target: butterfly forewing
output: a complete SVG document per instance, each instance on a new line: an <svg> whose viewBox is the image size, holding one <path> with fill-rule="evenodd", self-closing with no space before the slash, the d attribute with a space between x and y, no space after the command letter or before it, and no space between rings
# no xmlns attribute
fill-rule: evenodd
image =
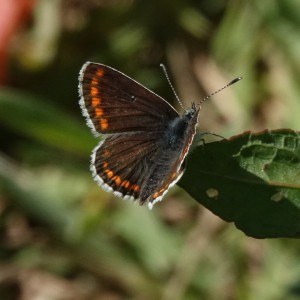
<svg viewBox="0 0 300 300"><path fill-rule="evenodd" d="M168 102L117 70L101 64L87 62L81 69L79 81L79 90L81 98L80 103L82 110L88 121L88 124L94 132L105 134L108 133L114 133L135 132L139 131L146 132L153 132L160 131L171 120L179 116L178 114Z"/></svg>

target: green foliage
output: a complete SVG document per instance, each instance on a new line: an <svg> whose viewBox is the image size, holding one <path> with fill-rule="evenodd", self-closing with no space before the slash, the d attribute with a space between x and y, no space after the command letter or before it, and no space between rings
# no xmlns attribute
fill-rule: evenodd
<svg viewBox="0 0 300 300"><path fill-rule="evenodd" d="M18 133L53 147L60 148L58 149L81 154L88 154L87 150L88 146L92 147L92 137L85 129L82 123L76 120L76 121L58 108L51 105L44 99L40 97L35 97L24 92L13 90L1 89L0 94L0 117L3 124Z"/></svg>
<svg viewBox="0 0 300 300"><path fill-rule="evenodd" d="M299 237L300 228L300 134L294 131L286 130L277 131L267 131L257 134L245 133L230 139L198 146L189 157L187 170L179 184L202 204L226 221L233 222L248 235L256 238L279 237Z"/></svg>
<svg viewBox="0 0 300 300"><path fill-rule="evenodd" d="M124 72L165 98L174 98L158 64L166 64L175 87L186 108L239 75L245 79L210 99L201 107L199 132L213 132L228 138L248 130L259 134L246 133L226 141L209 143L209 135L205 144L196 148L188 158L187 170L180 184L198 201L226 221L233 222L248 235L255 237L299 237L299 165L298 132L300 126L299 37L299 0L255 1L181 1L84 1L68 0L56 1L38 0L31 14L16 12L7 17L0 1L0 20L6 20L0 27L0 81L0 135L1 141L0 164L0 299L163 299L232 299L293 300L299 298L299 242L292 240L258 240L249 238L229 223L224 222L178 188L173 188L161 203L156 204L153 210L116 199L109 193L103 191L93 182L89 169L89 155L98 142L86 126L78 105L78 71L87 60L104 63ZM8 24L15 20L15 37ZM272 131L279 128L292 128L286 131ZM15 2L5 1L8 6Z"/></svg>

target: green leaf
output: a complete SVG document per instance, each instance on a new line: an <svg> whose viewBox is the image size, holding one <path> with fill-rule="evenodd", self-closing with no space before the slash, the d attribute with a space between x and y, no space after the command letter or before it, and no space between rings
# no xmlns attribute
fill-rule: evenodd
<svg viewBox="0 0 300 300"><path fill-rule="evenodd" d="M299 237L300 233L300 133L290 130L265 131L257 134L249 132L224 140L199 146L189 155L187 163L187 169L179 185L185 189L191 196L225 221L232 222L247 235L257 238L292 237Z"/></svg>
<svg viewBox="0 0 300 300"><path fill-rule="evenodd" d="M83 154L85 155L89 153L95 143L87 127L83 126L85 122L83 117L81 124L54 105L49 106L47 99L35 96L25 92L12 89L1 89L0 94L0 119L1 123L12 129L19 133L51 146L73 153ZM74 99L74 105L79 107L77 99Z"/></svg>

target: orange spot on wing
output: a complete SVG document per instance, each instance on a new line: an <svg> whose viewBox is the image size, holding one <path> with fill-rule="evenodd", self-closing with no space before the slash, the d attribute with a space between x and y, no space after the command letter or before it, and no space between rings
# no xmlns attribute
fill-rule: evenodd
<svg viewBox="0 0 300 300"><path fill-rule="evenodd" d="M101 104L101 99L98 97L93 97L91 101L93 107L95 107Z"/></svg>
<svg viewBox="0 0 300 300"><path fill-rule="evenodd" d="M90 85L91 83L91 91L90 91L92 96L96 96L98 95L100 90L99 87L99 77L103 77L104 73L104 70L100 69L98 69L95 73L91 80ZM98 100L95 99L91 100L97 102L98 102ZM92 102L92 105L95 106L98 104L94 104L94 102ZM99 104L101 100L100 101L100 97L99 99Z"/></svg>
<svg viewBox="0 0 300 300"><path fill-rule="evenodd" d="M103 77L104 73L104 70L103 69L99 69L96 71L96 75L100 77Z"/></svg>
<svg viewBox="0 0 300 300"><path fill-rule="evenodd" d="M173 179L177 176L177 172L174 172L172 175L172 179Z"/></svg>
<svg viewBox="0 0 300 300"><path fill-rule="evenodd" d="M189 145L188 143L188 146L185 147L180 157L180 161L183 160L184 156L185 156L187 151L188 151Z"/></svg>
<svg viewBox="0 0 300 300"><path fill-rule="evenodd" d="M100 108L95 108L95 113L97 117L99 117L103 116L104 112L104 110Z"/></svg>
<svg viewBox="0 0 300 300"><path fill-rule="evenodd" d="M121 185L123 188L123 185L126 189L130 186L130 182L128 180L124 180Z"/></svg>
<svg viewBox="0 0 300 300"><path fill-rule="evenodd" d="M108 178L112 178L114 175L114 173L110 170L109 169L105 170L106 173Z"/></svg>
<svg viewBox="0 0 300 300"><path fill-rule="evenodd" d="M91 95L93 96L97 96L99 91L100 90L96 87L92 86L91 89Z"/></svg>
<svg viewBox="0 0 300 300"><path fill-rule="evenodd" d="M117 186L120 186L122 182L122 180L120 176L116 175L115 175L113 171L107 168L108 164L109 163L104 162L103 164L104 172L106 173L107 177L111 179L113 181L114 181Z"/></svg>
<svg viewBox="0 0 300 300"><path fill-rule="evenodd" d="M158 197L163 194L168 187L168 185L166 185L163 187L157 192L153 195L153 199L157 198ZM175 172L173 175L173 177L175 173L176 174Z"/></svg>
<svg viewBox="0 0 300 300"><path fill-rule="evenodd" d="M154 199L158 197L159 195L159 193L157 191L153 196Z"/></svg>
<svg viewBox="0 0 300 300"><path fill-rule="evenodd" d="M136 192L138 192L140 190L140 186L135 184L134 183L131 187L131 189L135 191Z"/></svg>
<svg viewBox="0 0 300 300"><path fill-rule="evenodd" d="M102 130L106 130L108 127L108 120L106 119L100 119L100 125Z"/></svg>
<svg viewBox="0 0 300 300"><path fill-rule="evenodd" d="M108 150L104 150L103 155L103 157L109 157L110 155L110 151Z"/></svg>
<svg viewBox="0 0 300 300"><path fill-rule="evenodd" d="M112 179L115 183L118 187L121 183L122 182L121 177L116 175L116 177L115 175Z"/></svg>
<svg viewBox="0 0 300 300"><path fill-rule="evenodd" d="M97 78L95 77L93 77L91 83L93 85L98 85L99 82Z"/></svg>

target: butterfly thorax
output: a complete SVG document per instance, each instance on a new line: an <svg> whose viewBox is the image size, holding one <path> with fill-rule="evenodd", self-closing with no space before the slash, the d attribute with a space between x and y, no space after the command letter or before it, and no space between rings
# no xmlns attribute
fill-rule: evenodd
<svg viewBox="0 0 300 300"><path fill-rule="evenodd" d="M191 136L187 133L191 133L195 131L195 125L197 124L197 120L199 112L199 109L196 109L193 105L193 107L185 112L182 116L178 116L177 118L173 120L169 123L168 128L165 133L165 138L162 140L164 141L163 148L175 151L183 150L183 146L186 144L186 140Z"/></svg>

